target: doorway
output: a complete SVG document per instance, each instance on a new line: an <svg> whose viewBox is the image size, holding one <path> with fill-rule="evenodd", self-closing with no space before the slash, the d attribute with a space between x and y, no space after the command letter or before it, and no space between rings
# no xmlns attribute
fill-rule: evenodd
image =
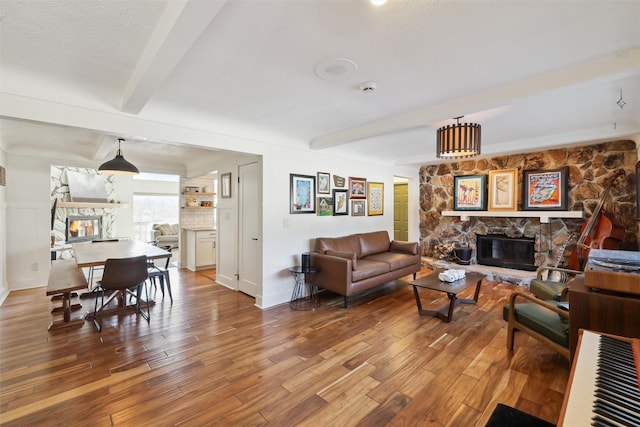
<svg viewBox="0 0 640 427"><path fill-rule="evenodd" d="M402 178L394 177L394 240L405 241L409 241L408 224L408 180Z"/></svg>
<svg viewBox="0 0 640 427"><path fill-rule="evenodd" d="M238 237L238 289L242 292L254 297L258 296L261 291L262 253L260 219L262 214L261 209L259 185L260 177L258 163L254 162L244 165L240 165L238 171L239 180L238 185L238 214L239 218Z"/></svg>

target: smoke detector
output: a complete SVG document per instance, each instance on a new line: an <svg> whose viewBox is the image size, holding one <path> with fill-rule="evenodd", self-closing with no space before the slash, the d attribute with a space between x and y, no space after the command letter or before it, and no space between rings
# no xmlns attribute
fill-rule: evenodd
<svg viewBox="0 0 640 427"><path fill-rule="evenodd" d="M368 93L376 91L377 85L375 82L365 82L360 84L360 90L363 92Z"/></svg>

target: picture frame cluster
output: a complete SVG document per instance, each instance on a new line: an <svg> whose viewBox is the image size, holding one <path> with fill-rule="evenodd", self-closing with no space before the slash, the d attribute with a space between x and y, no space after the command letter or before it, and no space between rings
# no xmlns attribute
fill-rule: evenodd
<svg viewBox="0 0 640 427"><path fill-rule="evenodd" d="M290 173L290 214L316 214L320 216L373 216L384 215L384 182L368 182L366 178L358 177L349 177L348 181L344 178L328 172L317 172L316 176Z"/></svg>
<svg viewBox="0 0 640 427"><path fill-rule="evenodd" d="M545 210L568 210L568 167L547 170L525 170L522 174L522 180L521 191L518 191L518 168L512 168L489 171L488 175L463 175L454 177L454 210L459 211L518 211L518 194L521 194L522 210Z"/></svg>

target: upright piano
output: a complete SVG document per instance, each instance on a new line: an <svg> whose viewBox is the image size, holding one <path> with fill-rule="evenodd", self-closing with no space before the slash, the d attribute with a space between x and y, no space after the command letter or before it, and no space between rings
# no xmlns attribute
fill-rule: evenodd
<svg viewBox="0 0 640 427"><path fill-rule="evenodd" d="M557 426L565 427L588 426L640 426L640 381L638 374L640 367L640 339L628 338L585 330L580 330L577 350L573 360L569 381Z"/></svg>

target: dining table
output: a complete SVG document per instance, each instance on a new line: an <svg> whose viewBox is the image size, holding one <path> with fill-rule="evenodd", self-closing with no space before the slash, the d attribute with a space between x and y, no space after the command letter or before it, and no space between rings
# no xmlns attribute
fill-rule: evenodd
<svg viewBox="0 0 640 427"><path fill-rule="evenodd" d="M77 265L79 269L101 267L105 265L107 259L118 258L128 258L146 255L148 260L153 260L169 258L173 255L171 252L149 243L133 240L127 240L115 239L113 240L98 240L83 242L73 243L72 248ZM131 304L127 305L124 292L118 299L118 306L104 310L103 315L126 313L137 310L136 304ZM86 319L93 319L93 313L90 312L86 314ZM144 301L144 304L150 305L154 304L154 300Z"/></svg>

